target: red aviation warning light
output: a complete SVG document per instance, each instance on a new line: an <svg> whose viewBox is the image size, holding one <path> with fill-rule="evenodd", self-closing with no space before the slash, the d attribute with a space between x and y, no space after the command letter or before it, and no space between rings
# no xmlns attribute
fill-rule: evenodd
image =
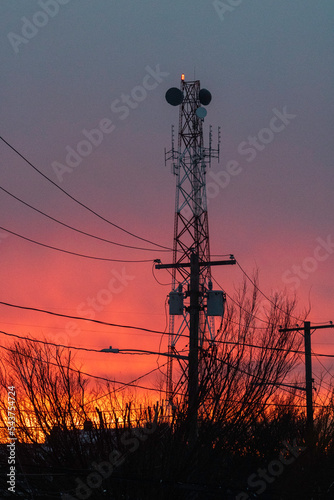
<svg viewBox="0 0 334 500"><path fill-rule="evenodd" d="M185 77L185 76L183 73L181 76L181 81L184 81Z"/></svg>

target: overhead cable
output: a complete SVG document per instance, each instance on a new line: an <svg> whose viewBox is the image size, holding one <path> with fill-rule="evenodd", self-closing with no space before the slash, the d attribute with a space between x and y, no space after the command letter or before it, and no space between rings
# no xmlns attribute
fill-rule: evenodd
<svg viewBox="0 0 334 500"><path fill-rule="evenodd" d="M89 207L85 204L81 202L61 187L55 182L47 176L40 170L13 146L0 135L0 139L13 151L19 156L32 168L39 174L73 201L81 206L88 211L107 223L129 235L135 238L163 249L171 250L171 248L161 245L150 240L139 236L132 232L112 222Z"/></svg>
<svg viewBox="0 0 334 500"><path fill-rule="evenodd" d="M74 231L84 235L107 243L118 246L137 250L146 251L152 251L156 252L157 248L153 249L133 246L124 244L106 239L79 229L65 223L49 215L23 200L7 190L0 185L0 190L1 190L21 203L42 215L59 224ZM162 251L171 251L169 250L159 250Z"/></svg>
<svg viewBox="0 0 334 500"><path fill-rule="evenodd" d="M24 236L8 229L4 227L0 226L0 229L18 237L25 240L40 246L47 248L64 253L72 255L83 258L101 261L115 262L132 263L137 263L152 262L152 259L136 260L114 259L87 255L74 252L50 245L40 242Z"/></svg>

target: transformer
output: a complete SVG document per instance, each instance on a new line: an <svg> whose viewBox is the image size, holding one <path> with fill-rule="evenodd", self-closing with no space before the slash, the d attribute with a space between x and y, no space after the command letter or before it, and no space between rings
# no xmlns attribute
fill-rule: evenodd
<svg viewBox="0 0 334 500"><path fill-rule="evenodd" d="M225 295L223 291L215 291L211 290L207 292L207 315L210 316L218 316L223 317L225 308L225 303L226 299Z"/></svg>
<svg viewBox="0 0 334 500"><path fill-rule="evenodd" d="M182 292L179 292L173 291L169 293L169 315L174 316L178 315L181 316L183 315L183 310L184 306L183 302L184 296Z"/></svg>

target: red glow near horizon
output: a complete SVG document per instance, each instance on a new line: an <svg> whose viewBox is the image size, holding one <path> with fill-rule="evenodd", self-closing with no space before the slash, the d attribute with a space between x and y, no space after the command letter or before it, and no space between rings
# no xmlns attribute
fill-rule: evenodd
<svg viewBox="0 0 334 500"><path fill-rule="evenodd" d="M92 262L20 242L13 235L1 241L2 259L2 284L1 299L5 302L44 309L70 315L94 319L122 325L134 325L159 331L165 331L168 324L165 312L165 301L171 285L160 286L152 276L152 262L137 264ZM105 326L83 321L56 317L22 310L11 309L1 306L2 329L7 332L37 338L56 343L100 350L110 346L120 349L138 349L167 352L168 337L146 332ZM275 289L283 291L285 286L292 297L295 292L282 281L282 274L294 264L302 264L308 253L312 254L316 242L310 242L310 251L301 243L293 247L293 261L288 254L282 255L277 232L263 234L259 228L253 241L248 233L252 228L240 227L241 223L231 217L230 226L225 229L230 247L248 274L252 275L247 253L255 254L260 251L267 257L261 261L260 273L260 288L268 295ZM128 382L158 367L156 355L132 355L75 351L75 365L90 374ZM331 320L333 296L318 286L328 281L328 265L333 257L329 255L327 261L319 262L316 272L309 272L307 279L300 279L300 285L296 293L300 300L299 311L307 305L311 289L315 305L310 316L312 322ZM235 265L221 270L214 268L213 275L229 294L242 283L243 275ZM44 229L37 238L65 248L76 249L77 242L60 232L49 233ZM328 344L331 335L320 331L312 337L312 346L315 352L334 354L334 347ZM173 229L171 216L169 225L155 223L153 240L165 244L172 240ZM221 233L214 230L211 234L212 254L225 253ZM158 370L141 381L141 385L152 387L165 380ZM152 225L135 215L139 234L152 235ZM217 200L210 200L209 217L213 226L222 219L216 215L220 208L215 205ZM170 277L167 271L154 271L160 283L170 283ZM122 213L124 226L134 227L132 212L127 215ZM88 247L87 253L105 255L106 249L95 250L93 246ZM112 249L111 257L123 258L123 252ZM89 232L96 232L95 225L86 222L85 226ZM171 258L157 251L152 258ZM253 246L245 251L245 240L251 241ZM331 359L323 358L322 362L329 368ZM2 336L4 345L9 346L9 338ZM261 308L269 305L262 297ZM160 357L159 364L163 365L167 359ZM322 370L314 359L314 368ZM281 267L272 265L273 261L281 263ZM235 233L240 234L240 241L235 238ZM124 258L131 258L131 254L124 254ZM25 235L35 227L29 227Z"/></svg>
<svg viewBox="0 0 334 500"><path fill-rule="evenodd" d="M133 325L160 331L166 330L165 300L171 286L160 286L152 276L152 263L135 264L109 263L99 263L87 265L85 260L33 247L29 243L19 246L13 236L2 242L4 268L2 277L3 287L1 297L5 302L44 309L74 316L85 317L122 325ZM138 349L167 352L168 337L146 332L106 326L65 318L61 318L23 310L9 309L1 305L2 329L7 332L41 339L58 344L90 348L99 350L111 346L120 349ZM76 351L75 358L76 366L89 373L121 381L128 382L157 367L157 355L132 355ZM264 260L263 265L265 275L261 275L260 288L269 295L272 288L283 289L282 272L271 268L271 263ZM230 269L214 270L214 275L220 284L233 296L233 288L242 282L243 275L234 265ZM309 278L301 282L296 294L301 298L300 308L307 303L309 290L315 278L326 272L326 262L320 262L316 273L310 273ZM309 318L314 321L331 320L331 296L323 296ZM315 352L334 353L334 347L321 343L330 337L320 330L312 339L312 346ZM275 237L264 240L259 234L259 244L265 245L265 253L278 261L282 259ZM164 378L158 370L151 376L142 380L142 385L152 386ZM166 242L166 228L156 226L155 241ZM297 262L303 262L306 250L301 246L294 248ZM171 280L167 271L155 271L157 278L164 284ZM17 263L16 267L10 265L14 255ZM167 359L160 357L159 364L163 365ZM213 248L218 248L215 235ZM10 341L7 336L4 345L8 346ZM262 296L263 306L269 305ZM61 235L55 234L57 240L61 241ZM63 245L69 247L69 242L65 241ZM252 271L246 267L246 271L251 275ZM148 227L145 234L151 234ZM323 358L326 365L329 360ZM10 250L15 245L14 253ZM161 256L158 251L155 257ZM145 231L143 223L141 231ZM93 227L87 229L93 232ZM172 226L170 232L172 238Z"/></svg>

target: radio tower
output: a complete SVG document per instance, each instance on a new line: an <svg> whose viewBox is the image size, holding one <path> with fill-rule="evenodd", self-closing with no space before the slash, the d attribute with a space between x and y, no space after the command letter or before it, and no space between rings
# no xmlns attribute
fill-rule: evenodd
<svg viewBox="0 0 334 500"><path fill-rule="evenodd" d="M179 106L179 124L177 149L174 144L174 130L172 126L172 149L165 153L165 162L171 160L173 173L176 177L176 193L173 248L173 264L158 264L156 269L172 269L172 290L169 295L169 335L166 398L172 405L175 394L184 393L184 386L188 382L188 406L191 412L195 407L195 422L197 418L197 399L198 381L201 368L201 361L198 348L205 347L206 343L214 339L214 316L223 316L225 296L222 291L216 292L212 291L211 274L211 265L235 264L235 260L232 255L229 261L210 262L210 253L206 187L206 173L212 158L219 158L219 149L220 131L218 130L218 149L211 149L212 131L210 126L209 137L209 147L205 149L203 139L203 122L207 112L203 106L209 105L211 101L210 91L200 87L200 80L186 82L182 74L180 88L172 87L166 93L166 101L173 106ZM189 331L189 346L185 345L183 338ZM178 371L174 374L173 364L176 360L179 364ZM184 356L184 350L189 350L189 356ZM181 351L177 349L180 344L185 348Z"/></svg>

